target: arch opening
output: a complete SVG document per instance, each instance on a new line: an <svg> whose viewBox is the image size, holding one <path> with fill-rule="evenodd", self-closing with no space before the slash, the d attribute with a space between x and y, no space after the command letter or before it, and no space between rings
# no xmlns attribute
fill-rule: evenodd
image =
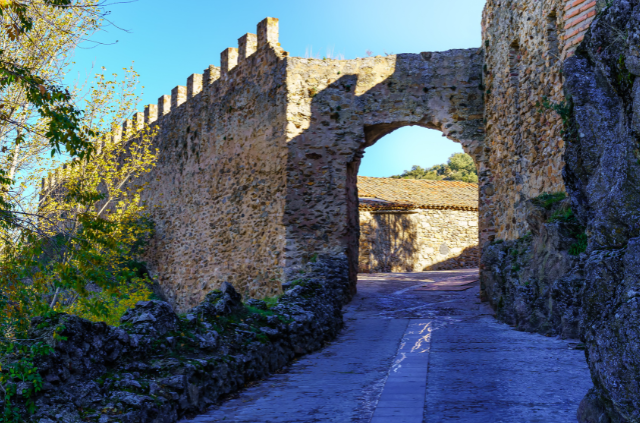
<svg viewBox="0 0 640 423"><path fill-rule="evenodd" d="M383 138L399 129L407 127L418 127L435 130L439 130L439 128L433 124L427 123L405 122L393 122L391 123L382 123L371 125L366 125L364 129L365 137L365 143L362 148L363 149L372 146L377 142Z"/></svg>
<svg viewBox="0 0 640 423"><path fill-rule="evenodd" d="M466 154L462 145L451 140L442 140L443 135L432 125L397 123L381 124L365 128L365 142L358 157L349 166L348 189L354 197L348 218L351 235L348 255L353 273L396 273L477 268L479 259L478 201L477 168L472 157ZM379 165L368 161L366 150L375 151L371 160ZM383 161L393 161L395 165L381 167ZM398 149L405 152L399 160ZM420 143L425 148L420 151Z"/></svg>
<svg viewBox="0 0 640 423"><path fill-rule="evenodd" d="M331 62L326 71L326 85L315 86L312 95L302 90L300 103L295 103L289 112L296 120L287 126L286 186L282 222L285 229L285 248L281 260L285 280L294 280L300 271L305 271L307 264L317 259L324 263L332 262L349 282L345 296L351 298L356 291L358 264L359 221L357 180L360 165L365 149L389 133L406 126L415 126L438 130L449 139L459 142L482 170L482 184L488 184L492 175L486 164L486 150L484 144L484 107L482 77L483 56L479 48L434 53L406 54L377 58L347 70L342 62ZM292 70L291 78L305 78L317 71L306 62ZM372 75L370 65L375 68Z"/></svg>

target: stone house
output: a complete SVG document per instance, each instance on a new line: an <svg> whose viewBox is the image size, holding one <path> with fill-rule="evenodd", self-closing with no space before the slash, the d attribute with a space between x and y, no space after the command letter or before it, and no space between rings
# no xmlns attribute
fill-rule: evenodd
<svg viewBox="0 0 640 423"><path fill-rule="evenodd" d="M478 267L480 253L478 242L478 185L454 181L439 181L364 177L358 176L358 185L360 230L359 272L398 272L453 269Z"/></svg>

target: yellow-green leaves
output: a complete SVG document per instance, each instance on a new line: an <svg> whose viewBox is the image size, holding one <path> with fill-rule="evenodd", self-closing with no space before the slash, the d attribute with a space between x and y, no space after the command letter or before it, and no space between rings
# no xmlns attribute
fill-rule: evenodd
<svg viewBox="0 0 640 423"><path fill-rule="evenodd" d="M119 135L120 122L131 115L138 101L136 93L137 75L130 69L123 80L98 75L91 97L87 99L86 109L90 111L86 123L96 135L91 139L96 151L91 157L67 162L50 175L42 189L38 189L37 218L13 237L15 241L0 250L0 280L6 293L4 302L0 301L0 313L8 317L4 321L0 318L0 337L12 333L24 333L32 316L51 311L73 313L92 319L117 323L121 313L136 302L149 297L148 280L141 256L145 242L154 231L141 200L142 186L135 181L155 167L157 151L153 144L156 129L145 127L123 141Z"/></svg>
<svg viewBox="0 0 640 423"><path fill-rule="evenodd" d="M93 319L101 318L112 323L116 322L123 307L131 305L126 299L132 296L137 299L150 295L144 284L146 278L142 264L138 262L141 242L150 237L153 229L140 200L141 188L133 183L154 167L157 153L153 145L155 130L147 127L122 142L116 135L118 125L110 125L113 129L100 135L93 141L101 146L90 159L73 161L56 173L55 182L44 191L39 213L47 217L39 229L49 238L58 237L62 242L62 248L53 263L48 266L49 290L57 289L61 293L52 305L57 311L80 313ZM102 130L108 119L104 114L110 109L119 117L127 117L121 104L114 104L113 99L116 94L125 99L134 100L126 82L124 88L125 94L115 89L116 85L99 77L94 94L94 105L102 105L93 111L95 130Z"/></svg>

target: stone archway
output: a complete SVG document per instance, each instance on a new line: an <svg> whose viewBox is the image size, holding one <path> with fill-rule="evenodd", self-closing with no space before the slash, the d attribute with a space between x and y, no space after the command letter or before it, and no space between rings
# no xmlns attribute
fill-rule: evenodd
<svg viewBox="0 0 640 423"><path fill-rule="evenodd" d="M464 151L460 144L443 138L441 132L419 125L404 125L399 128L384 124L384 131L369 132L365 129L367 140L363 147L363 158L357 160L348 167L350 183L357 178L358 204L350 204L349 213L356 214L348 220L358 227L356 232L359 249L348 255L358 255L359 273L416 272L430 270L444 270L454 266L467 266L473 262L473 257L479 258L478 237L478 193L477 184L461 184L449 181L422 181L389 179L392 162L396 167L395 174L416 164L423 165L425 160L434 164L435 155L440 157L439 163L444 163L450 154ZM459 200L449 200L448 207L441 203L430 206L417 206L424 189L437 196L449 193ZM415 207L399 206L403 201L412 203ZM399 159L403 161L403 168L397 168ZM464 204L456 203L465 197ZM447 149L453 150L443 155ZM472 167L477 170L474 162ZM368 137L373 133L375 137Z"/></svg>
<svg viewBox="0 0 640 423"><path fill-rule="evenodd" d="M355 289L358 243L358 217L357 174L364 149L394 130L404 126L416 125L441 131L445 137L462 144L464 150L473 157L482 175L484 159L484 147L482 77L482 53L476 49L432 53L410 54L343 61L314 60L293 58L289 60L288 75L289 86L295 89L290 95L288 116L292 117L289 126L286 204L284 222L287 232L287 243L285 271L290 275L316 255L347 256L352 293ZM488 226L486 218L480 225L481 231Z"/></svg>

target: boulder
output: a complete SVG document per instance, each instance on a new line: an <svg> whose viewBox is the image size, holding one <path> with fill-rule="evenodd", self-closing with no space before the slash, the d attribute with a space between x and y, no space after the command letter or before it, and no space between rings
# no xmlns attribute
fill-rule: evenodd
<svg viewBox="0 0 640 423"><path fill-rule="evenodd" d="M142 301L137 303L135 307L124 314L121 319L121 324L127 324L130 333L159 337L178 329L178 319L170 304L160 301Z"/></svg>
<svg viewBox="0 0 640 423"><path fill-rule="evenodd" d="M224 282L218 291L216 290L208 294L200 305L192 309L189 314L190 314L204 318L214 318L218 316L228 316L243 308L242 297L230 283Z"/></svg>

